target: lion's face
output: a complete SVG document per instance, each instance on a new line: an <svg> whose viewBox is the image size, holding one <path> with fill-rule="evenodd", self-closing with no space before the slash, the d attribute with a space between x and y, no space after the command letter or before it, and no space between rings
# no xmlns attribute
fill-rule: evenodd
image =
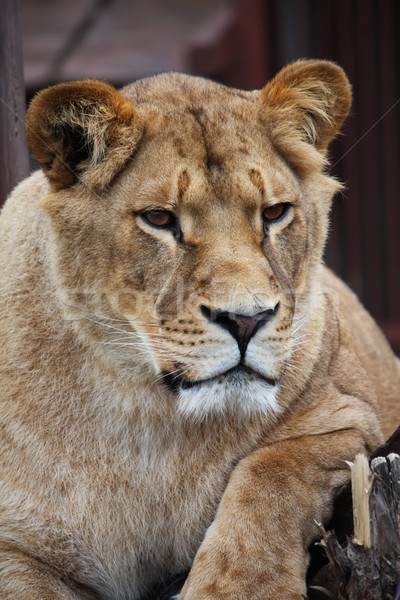
<svg viewBox="0 0 400 600"><path fill-rule="evenodd" d="M157 117L147 143L113 189L118 201L117 213L121 220L112 237L120 241L118 254L123 256L123 270L115 274L109 289L113 306L122 319L128 320L147 350L146 355L154 366L156 376L178 393L181 407L199 415L211 409L224 409L227 403L270 409L276 409L276 393L291 351L295 288L302 285L307 235L307 221L300 186L294 174L276 155L266 137L261 135L250 119L244 126L234 115L225 115L224 126L220 125L222 109L201 116L186 112L169 118ZM218 128L218 138L213 139L214 128Z"/></svg>
<svg viewBox="0 0 400 600"><path fill-rule="evenodd" d="M87 177L69 188L53 176L54 191L44 203L54 224L59 252L58 267L66 289L75 291L88 322L78 326L84 332L87 325L109 354L123 356L124 367L147 364L155 385L167 388L176 396L180 410L198 418L228 409L273 413L279 411L278 392L309 315L325 238L330 199L338 184L320 173L326 138L310 143L295 124L280 145L276 135L284 135L284 121L274 127L276 117L265 109L269 95L273 110L276 92L240 93L194 78L173 75L149 80L126 89L125 95L136 109L129 117L135 122L135 153L111 174L108 185L96 185ZM125 119L124 136L130 128ZM340 77L342 71L330 65Z"/></svg>

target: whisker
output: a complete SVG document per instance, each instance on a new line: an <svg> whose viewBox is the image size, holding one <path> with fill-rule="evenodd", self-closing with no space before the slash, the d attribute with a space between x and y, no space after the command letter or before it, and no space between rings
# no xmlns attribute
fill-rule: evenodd
<svg viewBox="0 0 400 600"><path fill-rule="evenodd" d="M139 342L141 341L140 338L142 336L147 340L158 342L161 339L166 339L164 336L156 334L151 334L149 335L140 333L140 334L135 332L131 334L131 333L127 332L126 336L122 336L117 338L113 338L113 342L128 340L132 340ZM140 339L135 339L138 338ZM106 343L108 342L103 342Z"/></svg>
<svg viewBox="0 0 400 600"><path fill-rule="evenodd" d="M100 342L101 345L116 346L122 348L131 348L141 350L149 350L149 347L145 344L141 344L114 342ZM160 347L155 347L156 350L161 354L172 357L174 355Z"/></svg>
<svg viewBox="0 0 400 600"><path fill-rule="evenodd" d="M176 381L178 379L178 375L180 375L182 374L182 370L179 366L178 368L168 373L169 376L175 374L175 373L177 374L172 380L172 382ZM156 379L155 378L155 383L157 383L162 380L165 376L163 373L161 376Z"/></svg>
<svg viewBox="0 0 400 600"><path fill-rule="evenodd" d="M118 323L122 324L131 325L131 321L130 321L126 319L123 320L109 317L105 315L101 315L103 316L99 316L100 319L110 321L114 323ZM161 325L155 321L143 321L138 319L134 319L135 323L136 323L143 326L158 327Z"/></svg>
<svg viewBox="0 0 400 600"><path fill-rule="evenodd" d="M293 365L285 365L285 373L286 373L290 375L298 375L302 374L303 371L300 368Z"/></svg>
<svg viewBox="0 0 400 600"><path fill-rule="evenodd" d="M126 319L122 320L120 319L112 318L106 315L96 315L97 318L82 313L82 316L88 320L100 325L109 326L114 326L110 324L115 324L126 325L130 327L132 326L131 321ZM160 327L160 324L154 321L145 321L137 319L134 319L134 322L140 325L145 326L156 327ZM108 323L104 321L110 322Z"/></svg>
<svg viewBox="0 0 400 600"><path fill-rule="evenodd" d="M145 342L140 341L128 342L124 342L112 340L108 341L101 341L97 343L100 345L116 346L121 347L129 347L139 349L149 349L149 344ZM160 352L173 356L173 354L167 349L161 346L154 343L150 346Z"/></svg>
<svg viewBox="0 0 400 600"><path fill-rule="evenodd" d="M293 324L292 335L297 333L307 322L307 320L308 319L304 318L298 321L294 321Z"/></svg>
<svg viewBox="0 0 400 600"><path fill-rule="evenodd" d="M91 322L101 326L106 327L115 331L117 331L124 334L128 334L131 333L123 329L115 326L108 323L105 323L84 315L84 318Z"/></svg>
<svg viewBox="0 0 400 600"><path fill-rule="evenodd" d="M308 333L297 336L293 336L292 334L292 347L293 347L299 342L303 342L311 338L310 334L306 334Z"/></svg>

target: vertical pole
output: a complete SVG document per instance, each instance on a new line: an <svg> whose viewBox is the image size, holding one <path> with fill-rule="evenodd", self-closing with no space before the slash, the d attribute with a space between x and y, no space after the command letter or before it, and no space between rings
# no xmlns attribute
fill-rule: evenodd
<svg viewBox="0 0 400 600"><path fill-rule="evenodd" d="M23 79L22 44L19 23L18 0L1 0L0 5L0 206L9 193L18 182L29 174L29 157L25 134L25 97Z"/></svg>

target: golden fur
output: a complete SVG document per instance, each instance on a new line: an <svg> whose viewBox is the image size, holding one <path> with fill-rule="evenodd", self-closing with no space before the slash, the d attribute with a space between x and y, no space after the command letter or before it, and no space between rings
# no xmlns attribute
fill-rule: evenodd
<svg viewBox="0 0 400 600"><path fill-rule="evenodd" d="M178 73L141 80L119 92L104 83L90 81L58 85L38 94L27 113L28 142L44 168L20 184L6 203L0 219L0 402L2 484L0 488L0 596L2 600L137 600L158 584L194 564L180 597L184 600L263 599L300 600L304 594L308 545L319 536L315 522L327 522L336 491L350 478L346 460L375 447L399 422L400 366L378 329L347 287L321 264L332 196L341 186L324 172L327 145L339 130L350 106L350 86L340 67L324 61L298 61L280 72L262 91L244 92ZM268 314L239 352L230 315L247 324ZM285 214L276 221L264 224L262 214L268 207L285 202ZM157 227L148 220L151 211L168 211L174 227Z"/></svg>

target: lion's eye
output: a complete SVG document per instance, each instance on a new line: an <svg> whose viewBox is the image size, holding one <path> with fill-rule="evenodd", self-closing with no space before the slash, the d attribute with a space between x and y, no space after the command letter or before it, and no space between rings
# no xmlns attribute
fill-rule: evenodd
<svg viewBox="0 0 400 600"><path fill-rule="evenodd" d="M170 228L176 225L176 220L174 214L168 211L160 210L153 210L144 212L140 215L147 223L154 227L165 228Z"/></svg>
<svg viewBox="0 0 400 600"><path fill-rule="evenodd" d="M263 215L264 223L268 224L280 220L285 215L290 206L290 203L280 203L275 205L264 208L262 215Z"/></svg>
<svg viewBox="0 0 400 600"><path fill-rule="evenodd" d="M165 229L170 231L178 242L181 243L183 242L183 233L180 226L179 220L173 212L165 210L151 210L140 213L140 217L148 224L155 228L161 229Z"/></svg>

